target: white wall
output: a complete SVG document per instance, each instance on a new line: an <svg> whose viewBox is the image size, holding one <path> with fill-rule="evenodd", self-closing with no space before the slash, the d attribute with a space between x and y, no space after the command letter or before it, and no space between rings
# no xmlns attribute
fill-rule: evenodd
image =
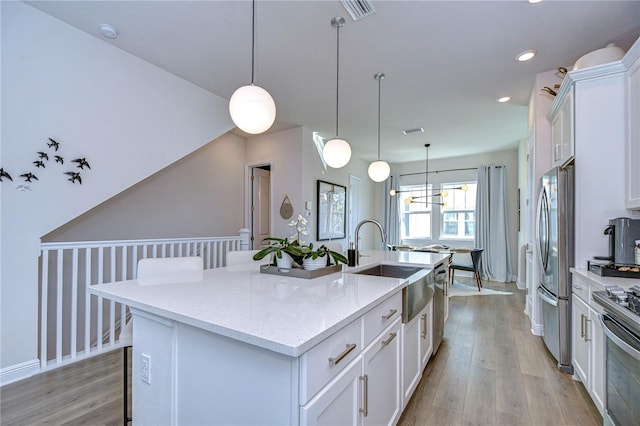
<svg viewBox="0 0 640 426"><path fill-rule="evenodd" d="M506 185L509 234L511 264L511 270L516 272L518 234L517 229L517 200L518 178L518 149L513 149L486 153L477 155L435 159L429 159L429 172L433 171L464 168L470 168L474 169L481 165L506 165ZM477 170L472 170L437 173L429 173L428 183L436 187L442 183L477 179ZM409 163L391 165L392 174L425 173L425 160ZM401 184L412 183L423 183L425 178L423 174L415 176L401 177ZM466 241L438 240L454 247L458 246L469 247L473 246L473 241ZM426 244L437 240L420 242Z"/></svg>
<svg viewBox="0 0 640 426"><path fill-rule="evenodd" d="M526 139L520 141L518 148L518 181L520 216L517 220L516 224L517 228L519 219L518 241L517 243L518 251L517 274L517 281L518 287L522 289L526 288L526 246L527 242L526 237L526 225L528 221L527 197L528 151L528 143Z"/></svg>
<svg viewBox="0 0 640 426"><path fill-rule="evenodd" d="M279 209L285 195L289 197L294 208L294 220L300 213L307 218L310 234L305 240L315 243L317 218L316 219L317 185L318 179L349 187L349 174L358 176L362 179L363 217L381 218L374 208L375 204L374 190L376 186L367 176L368 163L353 157L347 166L340 169L327 168L325 172L313 141L311 129L300 127L287 130L253 137L247 140L245 161L247 165L272 164L271 172L272 236L287 236L291 234L291 228L286 225L291 221L280 218ZM362 247L366 249L379 247L379 237L376 229L368 229L362 228ZM312 201L311 217L306 216L304 201ZM342 240L333 240L346 246L346 240L353 236L353 231L347 228L346 238Z"/></svg>
<svg viewBox="0 0 640 426"><path fill-rule="evenodd" d="M327 167L326 172L323 167L322 162L312 139L312 132L307 130L304 136L304 156L305 172L303 192L306 200L313 200L314 240L316 231L317 187L317 181L320 180L341 185L347 187L347 204L349 197L349 174L361 178L361 189L362 207L360 220L367 218L372 218L382 222L382 213L376 209L376 199L375 194L377 189L383 185L369 180L367 171L369 163L352 156L351 160L345 167L337 169ZM359 247L363 250L380 248L381 242L380 232L374 225L362 226L360 233L361 238ZM347 214L345 227L346 231L344 239L331 241L335 243L340 243L346 251L349 242L353 242L355 237L355 229L349 229L349 205L347 205Z"/></svg>
<svg viewBox="0 0 640 426"><path fill-rule="evenodd" d="M291 235L291 228L287 226L291 219L295 219L303 207L302 182L301 176L303 167L302 152L303 127L297 127L290 129L273 133L255 136L246 140L246 151L245 162L247 166L271 164L271 201L271 235L277 237ZM294 216L290 219L283 219L279 213L281 204L286 194L294 208ZM245 224L249 224L248 208L245 208Z"/></svg>
<svg viewBox="0 0 640 426"><path fill-rule="evenodd" d="M8 367L33 362L37 358L38 336L38 271L39 238L228 131L232 126L227 110L227 101L36 10L21 2L1 2L2 94L1 165L14 176L14 183L4 181L0 187L2 251L1 267L1 365L3 375ZM65 157L64 167L49 163L47 168L38 170L39 181L32 184L32 190L23 192L13 189L20 181L19 175L31 169L37 151L45 150L48 136L61 142L59 153ZM71 184L61 172L74 169L68 160L77 157L87 157L92 170L83 172L83 185Z"/></svg>
<svg viewBox="0 0 640 426"><path fill-rule="evenodd" d="M41 239L44 241L94 241L120 239L169 238L237 235L243 224L243 204L245 139L229 133L215 140L71 221Z"/></svg>

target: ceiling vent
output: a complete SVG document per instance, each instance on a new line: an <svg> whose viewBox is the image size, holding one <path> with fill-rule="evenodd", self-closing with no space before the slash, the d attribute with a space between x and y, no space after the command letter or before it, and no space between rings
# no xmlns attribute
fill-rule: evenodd
<svg viewBox="0 0 640 426"><path fill-rule="evenodd" d="M358 20L374 13L375 9L369 0L341 0L341 2L350 15L354 20Z"/></svg>
<svg viewBox="0 0 640 426"><path fill-rule="evenodd" d="M402 131L403 134L406 135L413 133L423 133L424 131L424 129L422 128L416 128L412 129L407 129Z"/></svg>

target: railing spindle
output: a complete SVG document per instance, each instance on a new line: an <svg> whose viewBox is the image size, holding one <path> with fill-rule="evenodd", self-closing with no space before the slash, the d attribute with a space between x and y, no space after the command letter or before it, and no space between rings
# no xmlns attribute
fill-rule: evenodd
<svg viewBox="0 0 640 426"><path fill-rule="evenodd" d="M75 359L77 355L77 325L78 317L77 313L78 307L78 248L74 248L72 252L72 283L71 298L72 296L71 305L71 322L70 351L70 355L72 359Z"/></svg>
<svg viewBox="0 0 640 426"><path fill-rule="evenodd" d="M40 368L46 370L113 349L120 343L115 340L117 329L126 322L127 306L110 300L108 306L103 297L92 296L87 290L89 286L102 284L119 280L123 281L136 277L138 259L153 257L201 256L206 269L223 266L228 252L242 247L243 236L150 240L41 243L40 332L39 342ZM84 295L84 315L80 312L82 301L82 291ZM84 267L84 279L81 274ZM49 322L49 316L55 319ZM56 309L55 316L51 309ZM56 255L55 261L51 253Z"/></svg>
<svg viewBox="0 0 640 426"><path fill-rule="evenodd" d="M62 360L62 339L63 335L62 330L62 322L63 314L62 310L63 306L63 258L64 252L62 248L57 251L57 271L56 286L57 290L56 295L56 360L59 364Z"/></svg>
<svg viewBox="0 0 640 426"><path fill-rule="evenodd" d="M48 355L47 347L48 343L47 339L48 331L48 288L49 282L48 278L49 256L49 250L44 249L42 253L42 270L41 303L41 327L40 334L40 361L41 369L46 368Z"/></svg>

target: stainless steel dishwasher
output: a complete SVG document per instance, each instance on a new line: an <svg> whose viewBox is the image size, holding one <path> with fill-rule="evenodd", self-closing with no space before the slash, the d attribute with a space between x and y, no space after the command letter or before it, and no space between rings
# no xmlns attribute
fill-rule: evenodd
<svg viewBox="0 0 640 426"><path fill-rule="evenodd" d="M430 278L435 282L435 292L433 300L433 313L434 317L433 322L433 355L435 355L442 340L444 328L444 299L446 296L447 262L443 261L435 267L430 274Z"/></svg>

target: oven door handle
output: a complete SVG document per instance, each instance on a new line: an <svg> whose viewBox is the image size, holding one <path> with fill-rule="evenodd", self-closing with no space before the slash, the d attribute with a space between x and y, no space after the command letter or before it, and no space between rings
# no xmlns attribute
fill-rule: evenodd
<svg viewBox="0 0 640 426"><path fill-rule="evenodd" d="M636 360L640 361L640 351L630 345L624 341L613 332L607 325L604 318L605 318L606 314L599 314L599 318L606 336L607 337L612 340L613 343L629 355L636 359ZM640 347L640 342L633 336L630 333L626 333L628 338L638 342L638 346ZM612 321L615 321L609 316L606 317Z"/></svg>

